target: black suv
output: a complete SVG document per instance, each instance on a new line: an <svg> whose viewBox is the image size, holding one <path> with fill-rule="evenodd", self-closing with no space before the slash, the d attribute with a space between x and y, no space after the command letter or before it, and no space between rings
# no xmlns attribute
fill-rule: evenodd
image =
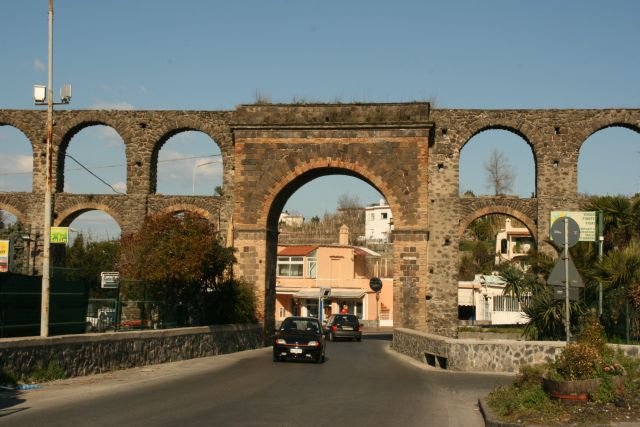
<svg viewBox="0 0 640 427"><path fill-rule="evenodd" d="M352 340L361 341L362 335L362 327L357 316L350 314L334 314L329 317L325 326L325 333L329 340L332 341L343 338Z"/></svg>

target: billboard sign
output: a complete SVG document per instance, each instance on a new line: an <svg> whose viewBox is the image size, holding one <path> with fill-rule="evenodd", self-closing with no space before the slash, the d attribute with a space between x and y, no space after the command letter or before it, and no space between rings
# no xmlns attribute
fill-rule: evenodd
<svg viewBox="0 0 640 427"><path fill-rule="evenodd" d="M592 242L597 241L597 211L550 211L550 231L557 219L568 217L574 220L578 224L580 232L579 235L579 241L583 241Z"/></svg>
<svg viewBox="0 0 640 427"><path fill-rule="evenodd" d="M9 271L10 251L10 240L0 240L0 273Z"/></svg>
<svg viewBox="0 0 640 427"><path fill-rule="evenodd" d="M52 244L67 244L69 240L69 227L51 227L50 242Z"/></svg>

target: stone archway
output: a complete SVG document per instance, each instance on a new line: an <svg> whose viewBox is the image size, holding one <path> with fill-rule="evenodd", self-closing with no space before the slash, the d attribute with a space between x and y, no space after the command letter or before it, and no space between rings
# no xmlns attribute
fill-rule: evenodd
<svg viewBox="0 0 640 427"><path fill-rule="evenodd" d="M67 226L83 213L96 210L104 212L110 215L122 230L123 221L119 213L107 205L96 203L84 203L79 205L68 208L58 214L54 221L54 226Z"/></svg>
<svg viewBox="0 0 640 427"><path fill-rule="evenodd" d="M473 109L432 109L428 103L370 104L242 105L231 111L148 111L62 110L57 112L53 143L54 153L60 156L73 132L89 124L101 123L114 128L125 142L127 167L127 195L68 195L54 188L54 214L63 219L84 206L91 208L96 203L111 207L111 214L125 231L136 231L148 214L169 206L182 204L198 206L214 216L220 211L223 225L234 223L233 239L239 261L238 270L245 279L256 284L256 292L263 300L267 274L266 259L270 214L284 188L311 168L329 167L351 171L367 179L383 192L393 206L395 219L394 244L395 294L400 326L449 335L456 334L455 310L456 276L455 243L459 230L483 212L513 213L533 231L540 247L549 228L549 210L578 210L581 198L577 190L577 159L581 145L590 134L605 127L618 126L640 130L640 109L535 109L503 110ZM471 136L483 129L505 129L522 136L532 148L536 166L536 190L533 198L477 198L470 200L459 196L459 150ZM154 149L166 136L186 129L204 131L219 145L224 161L224 195L201 197L160 195L152 191ZM0 123L16 127L26 135L33 147L33 190L29 193L0 193L0 202L17 209L34 229L42 229L43 194L46 183L45 134L46 113L39 111L0 110ZM56 157L53 162L54 176L58 177L64 164ZM433 298L425 305L426 293ZM270 320L264 319L268 332ZM494 207L508 207L501 212Z"/></svg>
<svg viewBox="0 0 640 427"><path fill-rule="evenodd" d="M17 221L23 225L27 225L28 223L27 219L27 215L22 212L18 209L13 206L4 203L0 203L0 210L1 210L5 211L16 217Z"/></svg>
<svg viewBox="0 0 640 427"><path fill-rule="evenodd" d="M459 223L458 236L461 236L472 222L479 218L494 214L500 214L512 217L523 223L530 231L535 241L538 241L538 230L537 226L533 220L523 213L511 207L507 206L494 205L482 208L462 218Z"/></svg>

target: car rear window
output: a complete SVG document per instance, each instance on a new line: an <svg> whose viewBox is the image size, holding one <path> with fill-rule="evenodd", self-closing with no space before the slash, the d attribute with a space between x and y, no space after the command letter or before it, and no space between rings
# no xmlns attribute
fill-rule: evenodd
<svg viewBox="0 0 640 427"><path fill-rule="evenodd" d="M347 323L358 323L358 318L354 315L336 315L335 320L334 318L334 323L338 324Z"/></svg>
<svg viewBox="0 0 640 427"><path fill-rule="evenodd" d="M319 324L317 320L294 319L288 319L281 325L281 330L288 331L306 331L308 332L319 333Z"/></svg>

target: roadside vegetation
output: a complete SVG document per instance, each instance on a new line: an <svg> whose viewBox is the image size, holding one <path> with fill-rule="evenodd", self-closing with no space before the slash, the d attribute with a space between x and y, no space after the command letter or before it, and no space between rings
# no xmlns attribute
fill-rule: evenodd
<svg viewBox="0 0 640 427"><path fill-rule="evenodd" d="M640 422L640 360L627 356L607 346L604 331L596 316L592 314L586 317L582 326L582 331L577 341L569 344L554 362L532 366L524 366L512 384L504 387L497 388L488 395L487 402L496 415L504 422L532 425L601 425L611 422ZM554 384L587 384L593 386L592 380L597 380L595 388L588 392L569 396L554 394ZM568 400L561 401L569 397L573 399L584 398L583 401Z"/></svg>
<svg viewBox="0 0 640 427"><path fill-rule="evenodd" d="M233 275L233 265L236 261L233 248L225 247L220 243L216 232L208 221L197 215L186 212L178 215L172 213L148 217L138 232L121 237L118 255L117 268L121 276L121 298L135 301L144 322L156 317L166 323L173 323L179 326L255 322L255 296L251 285L235 279Z"/></svg>
<svg viewBox="0 0 640 427"><path fill-rule="evenodd" d="M33 384L61 379L65 379L66 375L64 371L56 362L52 361L46 366L41 366L31 372L16 374L3 368L0 369L0 387L10 389L14 388L20 384Z"/></svg>
<svg viewBox="0 0 640 427"><path fill-rule="evenodd" d="M601 258L595 242L580 242L570 250L572 258L586 285L580 299L570 305L572 333L579 340L568 345L552 364L524 367L512 385L493 391L486 401L502 421L526 424L555 425L592 425L610 422L640 422L640 361L613 350L608 344L638 344L640 335L640 194L630 198L619 196L592 197L585 200L582 211L602 211L604 215L604 250ZM517 297L530 320L525 326L523 332L528 339L543 340L565 340L565 302L553 297L552 289L546 282L554 262L544 254L533 252L529 258L530 267L526 272L510 264L498 266L499 273L506 282L505 294ZM598 391L588 393L588 402L571 405L559 402L551 397L548 389L549 381L568 381L597 379L600 384ZM602 313L598 315L600 303L601 288ZM614 381L616 375L622 378Z"/></svg>

